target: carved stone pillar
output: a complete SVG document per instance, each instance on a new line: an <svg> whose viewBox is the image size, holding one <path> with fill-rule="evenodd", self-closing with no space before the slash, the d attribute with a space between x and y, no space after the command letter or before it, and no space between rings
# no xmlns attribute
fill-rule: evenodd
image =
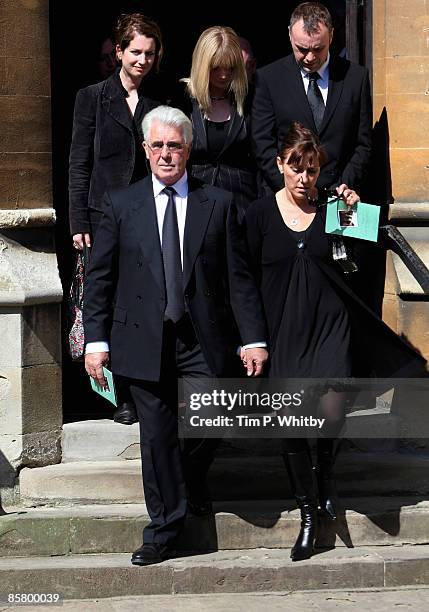
<svg viewBox="0 0 429 612"><path fill-rule="evenodd" d="M61 392L60 307L62 292L57 266L53 237L55 214L52 206L49 29L48 0L2 0L0 4L0 283L0 491L5 502L15 500L17 477L23 466L40 466L58 462L61 458L60 442L62 419Z"/></svg>

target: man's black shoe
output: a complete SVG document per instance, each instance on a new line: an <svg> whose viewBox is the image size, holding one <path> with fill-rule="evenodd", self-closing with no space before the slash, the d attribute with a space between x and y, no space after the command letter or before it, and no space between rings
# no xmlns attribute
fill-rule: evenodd
<svg viewBox="0 0 429 612"><path fill-rule="evenodd" d="M113 415L113 422L119 423L127 425L131 425L138 422L137 414L135 404L131 402L125 402L120 405Z"/></svg>
<svg viewBox="0 0 429 612"><path fill-rule="evenodd" d="M154 544L143 544L140 548L133 552L131 559L131 563L135 565L143 566L155 564L176 556L176 551L164 546L160 547Z"/></svg>

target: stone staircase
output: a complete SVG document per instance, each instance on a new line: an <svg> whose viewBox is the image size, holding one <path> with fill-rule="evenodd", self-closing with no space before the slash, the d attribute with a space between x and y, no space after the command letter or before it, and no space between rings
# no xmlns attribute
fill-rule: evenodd
<svg viewBox="0 0 429 612"><path fill-rule="evenodd" d="M277 592L296 589L381 588L429 584L429 455L394 451L390 441L373 441L378 451L358 450L369 443L356 440L339 454L337 473L344 511L335 523L322 519L316 554L308 561L292 563L288 553L299 530L299 513L290 497L286 473L274 446L270 440L225 441L209 477L216 514L205 518L189 517L178 546L178 558L153 567L140 568L130 565L130 553L141 544L142 529L149 520L143 500L137 426L125 427L106 420L65 425L63 436L63 463L43 468L25 469L20 473L21 506L6 508L6 514L0 517L0 592L58 592L65 598L107 597L144 594Z"/></svg>

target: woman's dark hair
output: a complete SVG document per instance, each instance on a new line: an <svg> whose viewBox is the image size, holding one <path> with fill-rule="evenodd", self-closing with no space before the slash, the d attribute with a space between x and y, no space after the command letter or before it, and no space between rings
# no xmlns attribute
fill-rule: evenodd
<svg viewBox="0 0 429 612"><path fill-rule="evenodd" d="M126 49L135 35L142 35L154 39L156 48L156 56L154 62L153 69L158 72L163 53L162 35L159 26L151 19L146 17L140 13L134 13L130 14L124 14L119 16L115 32L115 37L116 43L123 52Z"/></svg>
<svg viewBox="0 0 429 612"><path fill-rule="evenodd" d="M307 128L298 122L293 122L291 125L281 146L278 154L283 162L288 158L288 164L292 164L297 166L301 166L303 162L312 165L316 160L320 167L326 162L326 154L317 135Z"/></svg>

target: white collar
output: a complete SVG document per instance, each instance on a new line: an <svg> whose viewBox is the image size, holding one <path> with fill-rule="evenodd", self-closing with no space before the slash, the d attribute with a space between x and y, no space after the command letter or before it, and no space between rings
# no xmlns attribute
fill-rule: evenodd
<svg viewBox="0 0 429 612"><path fill-rule="evenodd" d="M330 58L330 54L328 51L328 55L326 60L324 63L317 72L319 75L321 80L325 80L327 77L327 73L326 75L329 65ZM304 70L302 67L300 67L301 73L303 77L309 78L309 72Z"/></svg>
<svg viewBox="0 0 429 612"><path fill-rule="evenodd" d="M188 193L188 177L185 169L185 172L179 180L175 184L171 185L175 190L179 196L183 198L187 197ZM152 175L153 191L155 198L165 189L166 185L159 180L153 173Z"/></svg>

